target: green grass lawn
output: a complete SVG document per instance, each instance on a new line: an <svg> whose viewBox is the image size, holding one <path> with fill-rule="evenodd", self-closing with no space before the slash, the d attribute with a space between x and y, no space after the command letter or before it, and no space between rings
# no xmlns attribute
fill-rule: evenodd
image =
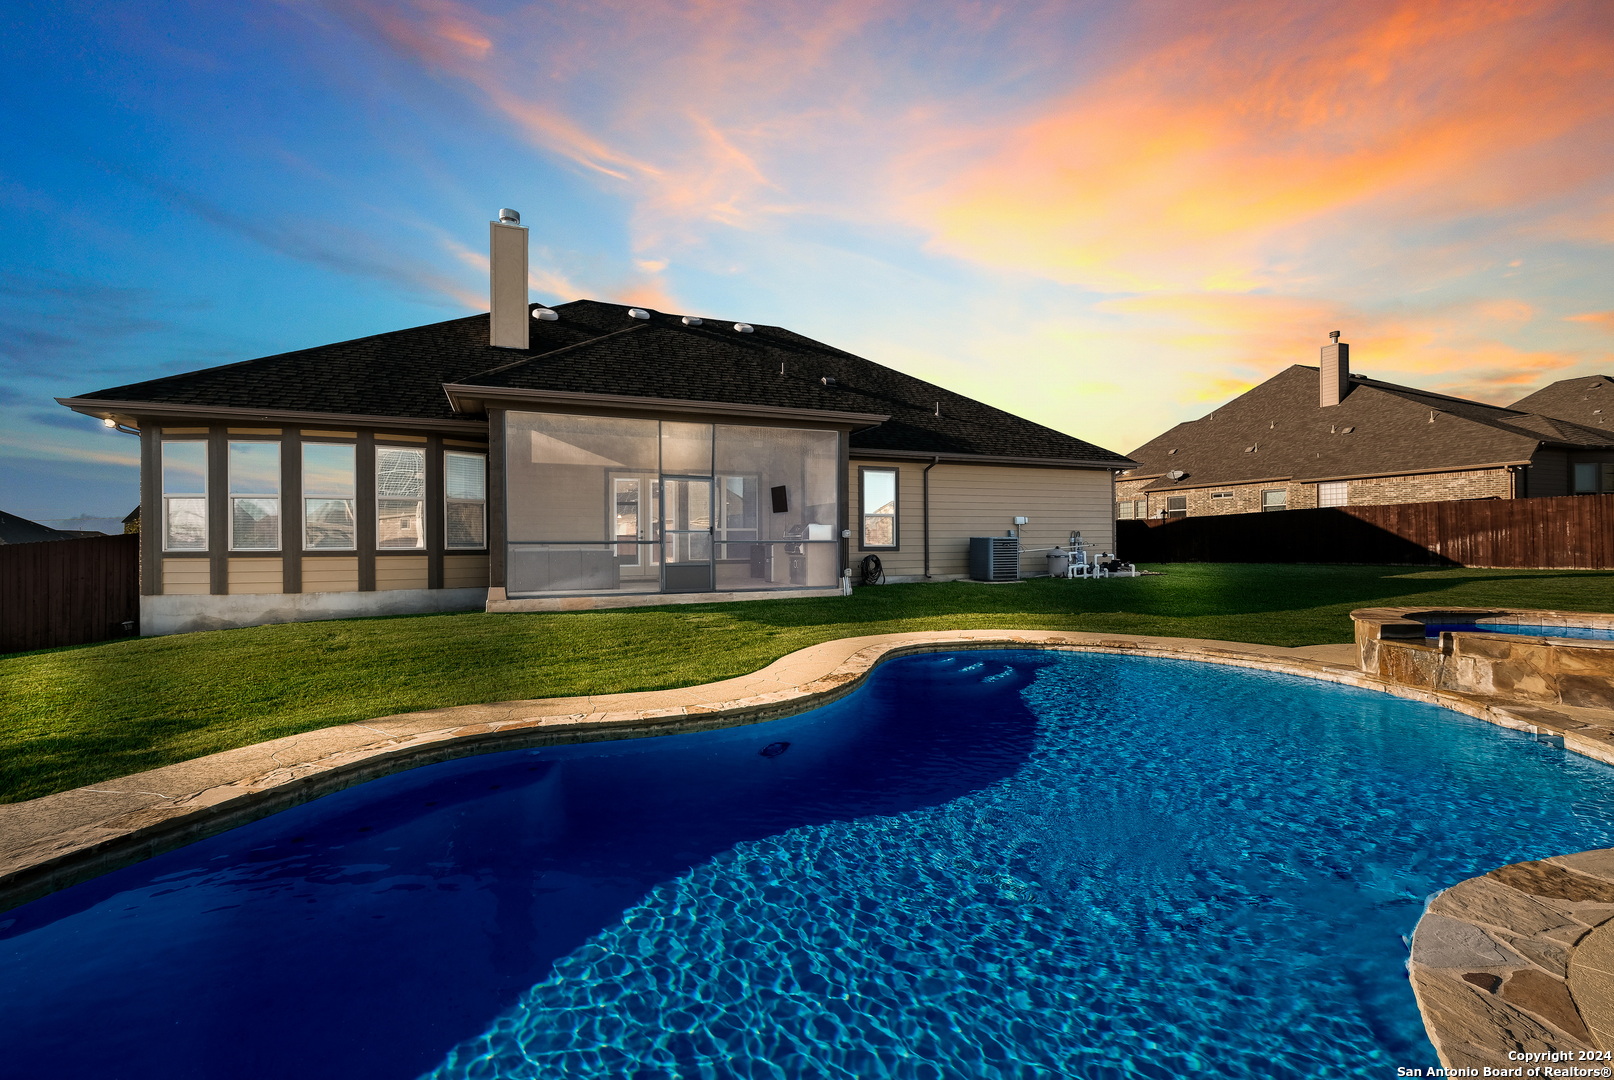
<svg viewBox="0 0 1614 1080"><path fill-rule="evenodd" d="M426 708L527 698L672 688L745 674L797 649L833 638L909 630L1008 628L1098 631L1207 638L1293 646L1351 641L1350 609L1376 605L1504 606L1614 612L1614 572L1215 564L1173 564L1164 576L1090 581L1034 579L1010 587L954 583L863 588L850 598L800 599L618 611L541 614L455 614L292 624L122 641L0 657L0 803L26 799L230 748L330 725Z"/></svg>

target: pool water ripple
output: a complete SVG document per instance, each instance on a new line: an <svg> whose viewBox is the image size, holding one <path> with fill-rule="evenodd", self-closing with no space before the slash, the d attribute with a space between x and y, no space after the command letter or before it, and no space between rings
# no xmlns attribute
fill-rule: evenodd
<svg viewBox="0 0 1614 1080"><path fill-rule="evenodd" d="M882 665L861 692L802 717L698 735L509 753L434 766L352 789L19 909L0 935L0 1057L40 1076L334 1076L464 1078L955 1078L1376 1077L1435 1063L1405 977L1405 944L1429 893L1508 862L1614 843L1614 769L1442 709L1291 676L1168 660L1034 650L912 656Z"/></svg>

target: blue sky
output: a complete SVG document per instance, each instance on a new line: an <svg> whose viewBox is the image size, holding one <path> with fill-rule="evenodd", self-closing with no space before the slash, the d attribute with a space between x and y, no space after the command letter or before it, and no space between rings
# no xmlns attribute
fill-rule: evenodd
<svg viewBox="0 0 1614 1080"><path fill-rule="evenodd" d="M500 3L268 0L259 3L7 4L0 35L0 509L34 518L124 514L135 503L135 441L61 409L55 397L485 310L484 223L502 206L518 207L532 230L534 299L557 302L584 296L791 327L1123 452L1287 365L1313 362L1330 329L1344 330L1360 371L1503 403L1553 379L1614 369L1614 29L1601 2L1370 0L1357 4L1245 2L1037 3Z"/></svg>

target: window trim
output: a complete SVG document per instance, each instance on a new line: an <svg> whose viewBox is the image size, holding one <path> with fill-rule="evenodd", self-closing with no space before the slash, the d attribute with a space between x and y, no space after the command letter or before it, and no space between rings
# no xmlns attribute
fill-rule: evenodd
<svg viewBox="0 0 1614 1080"><path fill-rule="evenodd" d="M487 511L490 480L489 469L489 453L469 450L443 449L442 454L443 487L442 498L444 521L442 536L445 551L460 552L488 551L488 515ZM451 497L449 493L449 472L448 459L452 454L480 459L482 467L482 497L478 500ZM481 511L483 544L476 546L454 545L450 540L448 531L449 509L452 504L479 504Z"/></svg>
<svg viewBox="0 0 1614 1080"><path fill-rule="evenodd" d="M227 545L230 552L263 553L266 558L284 551L285 535L284 504L280 493L281 479L284 474L284 447L281 440L260 438L256 439L233 439L226 439L225 462L227 513L226 517ZM230 471L230 450L237 444L250 445L273 445L277 452L277 485L274 493L253 494L233 491L233 477ZM259 547L243 548L237 546L234 530L236 502L239 498L260 501L273 501L276 505L277 532L276 543L273 547Z"/></svg>
<svg viewBox="0 0 1614 1080"><path fill-rule="evenodd" d="M859 510L858 551L895 551L901 549L900 534L901 502L900 495L900 466L860 466L858 482L858 506ZM867 542L867 522L871 516L877 519L888 515L869 515L866 511L866 475L871 472L889 473L892 477L892 511L890 515L893 542L888 545L872 545Z"/></svg>
<svg viewBox="0 0 1614 1080"><path fill-rule="evenodd" d="M426 447L394 445L377 441L374 447L373 481L375 496L374 504L375 526L374 546L377 553L423 552L427 550L427 482L429 454ZM417 497L383 495L381 491L381 456L387 452L407 452L419 455L421 484L421 495ZM411 546L382 544L382 516L381 507L384 499L393 502L414 502L416 509L417 533L416 543Z"/></svg>
<svg viewBox="0 0 1614 1080"><path fill-rule="evenodd" d="M301 499L300 515L301 523L301 550L306 553L359 552L358 534L359 530L358 502L358 447L355 441L311 439L305 437L299 444L299 491ZM308 491L308 471L306 455L309 448L319 446L342 446L353 450L353 495L345 498L318 496L309 496ZM349 505L349 512L354 524L352 543L346 547L314 546L309 545L309 525L308 504L311 498L321 501L346 501Z"/></svg>
<svg viewBox="0 0 1614 1080"><path fill-rule="evenodd" d="M210 441L207 437L187 438L171 438L162 437L160 441L157 466L158 474L157 480L162 504L160 527L161 550L165 553L205 554L211 550L210 505L208 501L208 482L212 456ZM193 443L201 445L203 449L202 470L202 490L198 492L169 492L166 483L166 447L170 444ZM171 547L169 543L172 532L170 525L170 503L171 499L199 499L203 501L202 527L202 544L195 547Z"/></svg>

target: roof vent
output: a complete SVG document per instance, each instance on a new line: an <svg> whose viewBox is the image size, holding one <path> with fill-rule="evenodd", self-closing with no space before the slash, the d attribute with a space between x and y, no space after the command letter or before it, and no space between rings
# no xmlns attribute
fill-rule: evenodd
<svg viewBox="0 0 1614 1080"><path fill-rule="evenodd" d="M650 319L650 313L644 309L635 307L628 310L628 316L635 319L646 320Z"/></svg>
<svg viewBox="0 0 1614 1080"><path fill-rule="evenodd" d="M558 320L558 313L551 309L540 307L532 310L532 317L537 320L544 321L554 321Z"/></svg>
<svg viewBox="0 0 1614 1080"><path fill-rule="evenodd" d="M1348 434L1354 432L1355 429L1354 426L1341 427L1340 432L1344 434Z"/></svg>
<svg viewBox="0 0 1614 1080"><path fill-rule="evenodd" d="M825 387L833 387L837 385L837 381L835 377L831 376L823 376L820 381Z"/></svg>
<svg viewBox="0 0 1614 1080"><path fill-rule="evenodd" d="M1177 448L1173 448L1166 451L1170 455L1174 455L1179 452Z"/></svg>
<svg viewBox="0 0 1614 1080"><path fill-rule="evenodd" d="M1171 470L1166 474L1168 479L1175 481L1179 481L1185 478L1188 474L1182 470Z"/></svg>
<svg viewBox="0 0 1614 1080"><path fill-rule="evenodd" d="M1257 448L1256 444L1245 448L1245 452L1247 453L1256 452Z"/></svg>
<svg viewBox="0 0 1614 1080"><path fill-rule="evenodd" d="M754 331L754 327L750 324L741 322L742 323L735 323L733 329L740 333L751 333Z"/></svg>
<svg viewBox="0 0 1614 1080"><path fill-rule="evenodd" d="M691 316L684 316L681 321L685 326L701 326L703 322L702 318Z"/></svg>
<svg viewBox="0 0 1614 1080"><path fill-rule="evenodd" d="M519 225L521 220L519 212L513 209L507 208L501 208L499 211L499 216L498 220L502 223Z"/></svg>

